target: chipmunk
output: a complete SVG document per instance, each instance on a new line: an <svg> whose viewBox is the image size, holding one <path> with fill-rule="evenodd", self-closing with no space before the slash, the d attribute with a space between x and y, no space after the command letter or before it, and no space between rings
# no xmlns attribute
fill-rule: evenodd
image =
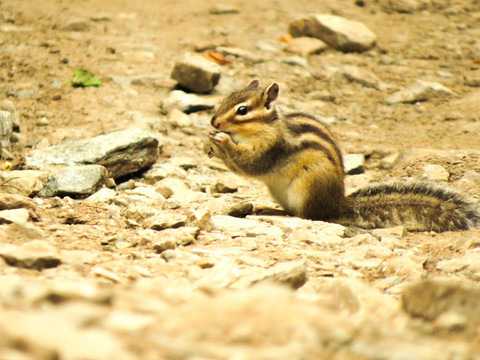
<svg viewBox="0 0 480 360"><path fill-rule="evenodd" d="M274 103L279 93L279 86L274 82L264 89L259 88L259 80L253 80L245 88L233 91L222 102L210 123L215 129L208 134L213 150L233 172L258 179L265 183L273 196L288 214L308 219L328 221L365 228L376 228L403 225L409 230L442 232L478 228L480 224L480 205L450 188L419 180L373 183L345 197L343 160L341 152L331 133L323 123L311 115L302 113L283 114L279 107Z"/></svg>

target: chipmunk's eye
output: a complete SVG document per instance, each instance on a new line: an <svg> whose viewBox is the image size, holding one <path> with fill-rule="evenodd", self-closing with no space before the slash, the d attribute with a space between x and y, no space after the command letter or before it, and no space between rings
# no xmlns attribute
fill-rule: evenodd
<svg viewBox="0 0 480 360"><path fill-rule="evenodd" d="M245 106L241 106L237 109L236 113L239 115L246 115L248 112L248 108Z"/></svg>

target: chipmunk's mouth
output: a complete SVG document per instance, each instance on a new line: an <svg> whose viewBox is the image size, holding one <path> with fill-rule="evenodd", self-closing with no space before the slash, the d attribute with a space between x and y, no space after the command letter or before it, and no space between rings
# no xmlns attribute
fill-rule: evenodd
<svg viewBox="0 0 480 360"><path fill-rule="evenodd" d="M238 136L234 134L233 134L230 132L224 131L225 133L229 135L232 140L235 144L239 144L239 142L241 142Z"/></svg>

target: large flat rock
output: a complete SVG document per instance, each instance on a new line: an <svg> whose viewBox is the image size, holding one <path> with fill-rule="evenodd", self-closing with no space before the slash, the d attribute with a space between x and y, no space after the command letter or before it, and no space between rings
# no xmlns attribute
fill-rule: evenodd
<svg viewBox="0 0 480 360"><path fill-rule="evenodd" d="M116 178L133 173L150 166L155 162L158 156L158 141L153 134L147 131L138 129L132 130L124 130L118 131L88 139L74 139L68 140L60 144L43 149L35 150L31 156L27 158L27 165L38 168L42 168L48 165L81 165L94 164L103 165L108 171L110 177Z"/></svg>

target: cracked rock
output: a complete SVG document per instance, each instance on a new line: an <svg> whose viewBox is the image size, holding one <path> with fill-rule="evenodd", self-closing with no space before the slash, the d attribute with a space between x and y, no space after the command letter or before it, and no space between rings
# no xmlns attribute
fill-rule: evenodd
<svg viewBox="0 0 480 360"><path fill-rule="evenodd" d="M133 173L150 166L155 162L158 156L158 141L153 134L147 131L138 129L118 131L88 139L74 139L68 140L60 144L48 147L48 148L35 150L31 157L27 157L26 161L28 166L42 168L47 165L79 165L96 164L104 166L108 171L110 177L117 178Z"/></svg>
<svg viewBox="0 0 480 360"><path fill-rule="evenodd" d="M48 197L69 195L70 196L84 196L93 194L104 185L108 177L106 168L100 165L80 165L78 166L69 166L62 169L56 174L50 177L45 186L39 193L40 196Z"/></svg>

